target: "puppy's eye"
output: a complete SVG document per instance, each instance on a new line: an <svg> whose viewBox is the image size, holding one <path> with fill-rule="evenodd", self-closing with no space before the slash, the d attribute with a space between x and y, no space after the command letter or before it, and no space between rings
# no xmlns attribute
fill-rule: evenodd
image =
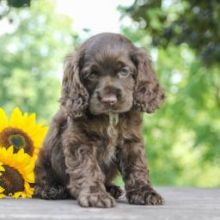
<svg viewBox="0 0 220 220"><path fill-rule="evenodd" d="M96 80L98 75L97 72L94 71L92 72L88 75L88 79L91 80Z"/></svg>
<svg viewBox="0 0 220 220"><path fill-rule="evenodd" d="M130 75L130 71L128 67L123 67L125 68L122 68L118 74L119 77L121 78L125 78L129 76Z"/></svg>

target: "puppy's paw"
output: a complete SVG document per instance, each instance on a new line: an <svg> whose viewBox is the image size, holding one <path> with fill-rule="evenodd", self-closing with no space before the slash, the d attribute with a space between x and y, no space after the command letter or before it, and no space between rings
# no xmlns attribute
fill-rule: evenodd
<svg viewBox="0 0 220 220"><path fill-rule="evenodd" d="M148 186L145 186L143 187L129 191L126 196L127 196L128 201L130 204L145 205L160 205L164 204L164 200L163 199L155 190Z"/></svg>
<svg viewBox="0 0 220 220"><path fill-rule="evenodd" d="M36 197L47 200L57 200L66 199L70 197L70 196L66 189L62 186L58 186L54 187L55 186L50 187L48 186L43 188L38 186L35 186L35 190L34 197Z"/></svg>
<svg viewBox="0 0 220 220"><path fill-rule="evenodd" d="M83 194L83 192L80 196L79 194L78 201L80 205L80 206L85 207L92 207L107 208L115 207L116 203L114 199L111 195L106 192L101 192L99 193L98 193Z"/></svg>
<svg viewBox="0 0 220 220"><path fill-rule="evenodd" d="M123 194L123 190L118 186L111 184L110 185L106 185L106 190L109 194L110 192L110 195L116 199L117 199Z"/></svg>

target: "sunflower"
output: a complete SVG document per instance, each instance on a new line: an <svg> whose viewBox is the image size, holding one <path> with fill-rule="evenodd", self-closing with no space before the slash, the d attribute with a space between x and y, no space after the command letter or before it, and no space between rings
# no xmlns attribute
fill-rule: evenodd
<svg viewBox="0 0 220 220"><path fill-rule="evenodd" d="M24 149L20 149L17 153L14 153L14 149L13 146L7 147L9 148L0 147L0 198L4 197L5 196L11 196L15 198L21 197L24 198L28 198L32 197L34 190L32 186L30 185L34 183L34 171L35 159L29 156L28 154L24 153Z"/></svg>
<svg viewBox="0 0 220 220"><path fill-rule="evenodd" d="M18 152L21 148L23 148L25 153L29 154L31 156L37 155L42 145L43 140L47 132L47 127L46 127L41 124L36 124L36 118L35 114L32 114L28 115L27 113L23 114L22 113L19 108L15 108L12 112L10 117L8 118L5 112L1 107L0 110L0 146L3 146L7 148L12 145L14 146L14 152Z"/></svg>

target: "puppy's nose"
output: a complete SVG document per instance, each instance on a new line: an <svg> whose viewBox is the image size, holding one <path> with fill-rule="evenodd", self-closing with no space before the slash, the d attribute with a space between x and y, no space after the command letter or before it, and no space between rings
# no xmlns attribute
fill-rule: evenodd
<svg viewBox="0 0 220 220"><path fill-rule="evenodd" d="M106 105L112 106L116 104L117 102L117 98L115 94L109 94L107 95L106 95L102 97L101 98L101 102Z"/></svg>

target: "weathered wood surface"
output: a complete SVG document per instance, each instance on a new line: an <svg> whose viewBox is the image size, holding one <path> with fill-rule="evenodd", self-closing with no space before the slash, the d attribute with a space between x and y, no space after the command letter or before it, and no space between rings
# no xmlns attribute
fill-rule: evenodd
<svg viewBox="0 0 220 220"><path fill-rule="evenodd" d="M220 220L220 189L203 189L181 188L175 188L165 187L156 189L162 194L166 201L166 204L162 206L140 206L130 205L123 201L119 202L115 208L108 209L88 208L80 208L76 202L71 200L55 201L47 201L35 199L26 199L22 200L4 199L0 200L0 219L20 219L24 220L29 219L35 219L39 220L50 219L59 219L66 220L64 219L79 220L153 220L205 220L203 219L212 220Z"/></svg>

